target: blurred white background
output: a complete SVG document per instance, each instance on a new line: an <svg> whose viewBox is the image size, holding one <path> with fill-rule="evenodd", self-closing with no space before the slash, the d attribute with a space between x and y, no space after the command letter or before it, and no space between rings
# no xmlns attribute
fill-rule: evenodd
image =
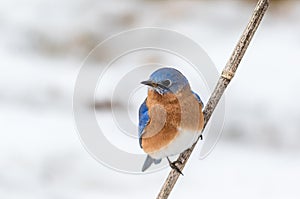
<svg viewBox="0 0 300 199"><path fill-rule="evenodd" d="M131 175L115 172L101 165L84 150L77 135L72 113L72 98L75 80L82 62L92 48L111 35L132 28L151 26L171 29L186 35L201 45L213 60L219 71L223 68L252 13L256 1L219 0L171 1L149 0L131 1L113 0L109 1L83 0L70 0L64 1L52 0L2 1L0 3L0 136L0 198L6 199L23 198L67 199L98 198L155 198L170 169L147 175ZM212 154L203 160L198 160L196 152L184 170L185 176L180 179L170 198L267 198L299 198L300 166L300 82L300 36L300 1L279 1L271 0L271 6L246 54L234 79L226 92L226 119L222 137ZM107 110L110 106L103 96L95 106L99 111ZM104 54L93 58L99 67ZM88 107L94 104L82 104Z"/></svg>

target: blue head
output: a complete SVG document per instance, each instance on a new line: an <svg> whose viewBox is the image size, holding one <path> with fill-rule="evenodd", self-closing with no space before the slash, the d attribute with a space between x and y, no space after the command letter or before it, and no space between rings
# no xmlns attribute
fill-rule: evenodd
<svg viewBox="0 0 300 199"><path fill-rule="evenodd" d="M149 86L157 92L162 95L163 94L171 92L172 93L177 93L183 90L184 89L190 89L189 83L185 76L180 72L177 70L173 68L160 68L151 74L150 79L146 81L141 82L141 83Z"/></svg>

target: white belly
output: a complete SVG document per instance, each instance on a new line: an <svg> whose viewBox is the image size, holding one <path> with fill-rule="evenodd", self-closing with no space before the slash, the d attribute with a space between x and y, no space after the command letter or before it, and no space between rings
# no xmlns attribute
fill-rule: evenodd
<svg viewBox="0 0 300 199"><path fill-rule="evenodd" d="M161 149L150 154L149 154L152 158L159 159L171 156L176 155L181 153L192 146L196 141L199 136L200 136L201 132L184 131L184 130L179 129L179 133L177 137L165 147Z"/></svg>

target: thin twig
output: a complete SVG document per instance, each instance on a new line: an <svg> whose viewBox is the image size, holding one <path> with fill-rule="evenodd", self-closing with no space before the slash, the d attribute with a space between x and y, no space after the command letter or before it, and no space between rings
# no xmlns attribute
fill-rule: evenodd
<svg viewBox="0 0 300 199"><path fill-rule="evenodd" d="M204 128L209 120L222 95L233 77L249 44L261 21L267 9L269 4L269 0L259 0L257 4L253 14L246 28L236 46L220 77L216 86L210 98L203 111L204 115ZM171 170L156 199L167 199L175 184L180 175L179 173L174 170ZM187 162L197 142L190 148L182 153L181 153L178 159L183 163L179 165L178 164L178 168L182 170Z"/></svg>

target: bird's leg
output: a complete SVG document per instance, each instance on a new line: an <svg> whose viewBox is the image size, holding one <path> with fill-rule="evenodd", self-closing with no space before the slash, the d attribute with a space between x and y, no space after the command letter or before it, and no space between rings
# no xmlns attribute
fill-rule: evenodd
<svg viewBox="0 0 300 199"><path fill-rule="evenodd" d="M176 163L178 163L182 164L182 162L178 160L177 160L173 162L172 163L168 157L167 156L168 163L169 161L169 166L173 169L175 170L182 175L184 174L180 171L180 170L176 165Z"/></svg>

